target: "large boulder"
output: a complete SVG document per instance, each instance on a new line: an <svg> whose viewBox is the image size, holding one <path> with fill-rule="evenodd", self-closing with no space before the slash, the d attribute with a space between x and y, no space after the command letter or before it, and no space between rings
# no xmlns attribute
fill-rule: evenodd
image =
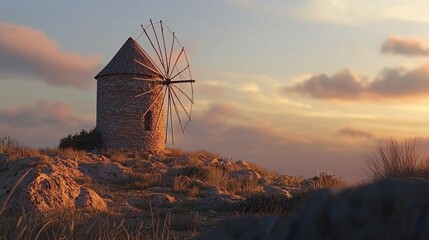
<svg viewBox="0 0 429 240"><path fill-rule="evenodd" d="M7 204L8 212L19 212L22 208L27 211L34 210L42 213L64 208L79 209L89 209L104 210L106 206L105 202L99 197L97 193L90 189L82 186L75 180L81 175L78 169L78 164L74 161L69 159L57 157L52 158L47 156L40 156L42 157L20 159L9 162L5 167L6 171L2 172L1 176L0 189L5 189L5 194L0 197L0 204L6 202L6 194L11 196ZM14 190L13 188L18 180L27 170L28 173Z"/></svg>
<svg viewBox="0 0 429 240"><path fill-rule="evenodd" d="M237 219L224 222L209 232L202 234L195 239L286 239L290 240L303 239L429 239L429 183L421 180L386 180L371 184L342 190L333 190L327 189L321 190L312 195L303 205L289 216L242 217Z"/></svg>

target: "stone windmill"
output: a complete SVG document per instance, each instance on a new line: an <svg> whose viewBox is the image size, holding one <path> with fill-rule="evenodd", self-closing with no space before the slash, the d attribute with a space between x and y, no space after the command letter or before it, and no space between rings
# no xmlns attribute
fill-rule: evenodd
<svg viewBox="0 0 429 240"><path fill-rule="evenodd" d="M180 44L175 35L162 21L156 23L150 22L150 26L142 27L143 31L136 40L129 38L105 67L95 77L97 81L97 128L101 135L104 147L113 148L136 149L151 152L158 152L163 151L169 135L171 134L171 140L174 145L174 124L179 124L183 133L191 118L193 99L193 82L190 67L184 47ZM143 49L136 41L144 34L145 38L143 42L147 48Z"/></svg>

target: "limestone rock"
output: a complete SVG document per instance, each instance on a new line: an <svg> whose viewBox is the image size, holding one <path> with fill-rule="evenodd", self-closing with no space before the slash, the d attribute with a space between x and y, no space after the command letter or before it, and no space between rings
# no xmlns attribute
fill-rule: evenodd
<svg viewBox="0 0 429 240"><path fill-rule="evenodd" d="M230 170L230 169L234 169L234 164L232 163L228 160L223 158L219 159L215 158L216 159L212 159L206 162L208 164L213 165L221 169Z"/></svg>
<svg viewBox="0 0 429 240"><path fill-rule="evenodd" d="M244 161L240 160L237 161L233 164L240 169L250 169L250 168L249 164Z"/></svg>
<svg viewBox="0 0 429 240"><path fill-rule="evenodd" d="M103 200L96 192L89 188L82 187L80 190L80 194L79 195L75 200L75 205L77 209L89 209L102 210L106 210L107 206L105 202Z"/></svg>
<svg viewBox="0 0 429 240"><path fill-rule="evenodd" d="M80 186L75 179L81 174L78 170L78 164L72 160L58 157L41 156L36 158L25 158L16 160L8 164L8 170L2 174L2 180L0 186L0 190L6 186L8 194L17 180L27 169L31 169L29 173L15 189L7 206L10 212L19 211L23 208L27 211L35 210L42 213L63 208L70 208L93 209L104 210L106 205L102 199L91 189ZM16 171L17 165L22 170ZM0 202L3 202L3 197L1 197Z"/></svg>
<svg viewBox="0 0 429 240"><path fill-rule="evenodd" d="M253 170L249 169L243 169L241 170L237 170L230 172L229 178L244 180L251 181L259 180L262 178L260 174Z"/></svg>
<svg viewBox="0 0 429 240"><path fill-rule="evenodd" d="M126 179L131 176L131 169L127 168L116 162L111 162L107 163L99 163L83 164L79 165L80 170L85 174L91 176L95 180L99 182L106 183L116 183Z"/></svg>
<svg viewBox="0 0 429 240"><path fill-rule="evenodd" d="M265 187L264 185L264 193L268 195L283 195L289 198L293 197L292 196L291 193L287 190L281 187L277 186L266 185Z"/></svg>

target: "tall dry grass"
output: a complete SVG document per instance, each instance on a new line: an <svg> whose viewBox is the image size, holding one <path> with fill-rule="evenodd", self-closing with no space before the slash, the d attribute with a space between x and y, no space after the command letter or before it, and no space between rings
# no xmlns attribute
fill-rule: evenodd
<svg viewBox="0 0 429 240"><path fill-rule="evenodd" d="M42 214L34 212L25 212L24 209L19 216L3 214L7 208L8 201L14 193L16 188L30 171L28 170L16 182L0 208L0 240L17 239L29 240L32 239L119 239L142 240L162 240L179 239L177 234L171 229L171 214L161 217L150 208L150 219L146 220L127 219L122 216L113 215L106 212L93 212L89 214L71 209L64 209L48 213ZM198 216L193 220L188 220L185 226L184 220L177 220L184 226L189 227L192 235L196 235L199 224L197 221Z"/></svg>
<svg viewBox="0 0 429 240"><path fill-rule="evenodd" d="M399 142L395 139L391 138L388 140L380 143L377 149L367 156L368 166L370 177L374 180L378 180L390 178L429 178L429 158L426 146L425 148L416 138L412 139L406 139L402 142Z"/></svg>
<svg viewBox="0 0 429 240"><path fill-rule="evenodd" d="M37 157L41 156L40 152L37 150L27 147L21 145L17 140L6 135L7 136L4 136L0 137L0 154L8 154L8 161L13 161L19 159L30 157Z"/></svg>

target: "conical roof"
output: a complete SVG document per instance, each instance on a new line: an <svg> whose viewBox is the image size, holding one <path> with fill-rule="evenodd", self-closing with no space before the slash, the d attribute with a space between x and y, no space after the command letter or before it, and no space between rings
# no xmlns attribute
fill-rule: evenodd
<svg viewBox="0 0 429 240"><path fill-rule="evenodd" d="M153 64L147 55L136 41L130 37L127 40L111 60L95 77L96 79L102 76L105 76L117 74L126 74L141 75L151 77L160 77L148 68L155 70L157 69ZM149 68L143 66L135 61L136 60L140 62L149 67Z"/></svg>

